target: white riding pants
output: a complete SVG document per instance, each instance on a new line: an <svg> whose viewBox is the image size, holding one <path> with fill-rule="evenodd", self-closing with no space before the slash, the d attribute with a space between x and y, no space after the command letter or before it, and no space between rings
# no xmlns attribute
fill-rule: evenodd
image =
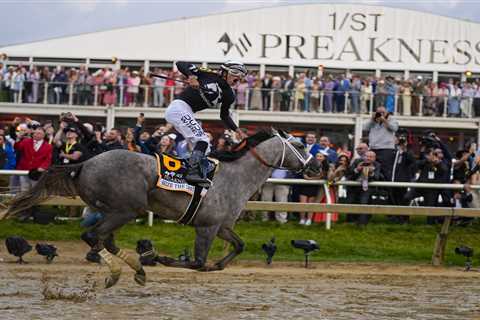
<svg viewBox="0 0 480 320"><path fill-rule="evenodd" d="M176 99L172 101L165 111L165 117L166 121L173 125L175 128L186 140L191 142L194 146L199 141L205 141L209 146L206 153L208 153L210 149L210 142L208 137L203 130L201 126L194 117L194 114L191 108L185 101Z"/></svg>

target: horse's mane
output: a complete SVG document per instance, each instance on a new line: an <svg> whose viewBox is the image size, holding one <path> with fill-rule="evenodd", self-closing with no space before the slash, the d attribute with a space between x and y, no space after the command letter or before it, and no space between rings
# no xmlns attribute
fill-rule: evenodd
<svg viewBox="0 0 480 320"><path fill-rule="evenodd" d="M227 162L231 162L236 160L240 158L245 155L248 151L261 143L273 137L272 131L265 130L261 130L255 134L243 140L239 143L233 146L231 151L215 151L209 154L209 157L215 158L221 161Z"/></svg>

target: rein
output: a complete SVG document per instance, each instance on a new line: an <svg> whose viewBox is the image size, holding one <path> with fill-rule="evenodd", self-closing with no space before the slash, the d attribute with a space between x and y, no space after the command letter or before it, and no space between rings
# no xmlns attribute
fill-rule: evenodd
<svg viewBox="0 0 480 320"><path fill-rule="evenodd" d="M283 166L286 154L286 147L288 146L289 148L294 154L297 158L303 165L303 169L299 170L300 172L304 170L312 158L313 157L310 153L306 160L294 147L293 147L289 141L292 137L290 137L287 139L282 138L279 134L274 135L279 138L282 142L283 150L282 155L281 162L279 166L277 166L270 164L264 159L260 156L256 150L256 147L255 147L249 150L255 158L266 167L277 169L284 169L289 170L289 169Z"/></svg>

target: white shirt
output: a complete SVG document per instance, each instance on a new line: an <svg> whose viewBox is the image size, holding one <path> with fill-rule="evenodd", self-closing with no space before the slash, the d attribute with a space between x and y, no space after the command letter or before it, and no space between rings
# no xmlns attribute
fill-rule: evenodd
<svg viewBox="0 0 480 320"><path fill-rule="evenodd" d="M39 152L38 151L42 145L44 141L43 139L41 140L34 140L34 148L35 152Z"/></svg>

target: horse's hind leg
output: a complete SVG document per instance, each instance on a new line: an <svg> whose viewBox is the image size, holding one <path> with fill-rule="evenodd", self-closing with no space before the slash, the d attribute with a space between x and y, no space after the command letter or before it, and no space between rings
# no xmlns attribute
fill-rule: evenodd
<svg viewBox="0 0 480 320"><path fill-rule="evenodd" d="M144 286L146 282L146 274L139 260L126 251L117 247L115 243L114 235L112 234L104 241L104 245L107 250L119 258L123 261L131 268L136 272L134 278L135 281L140 285Z"/></svg>
<svg viewBox="0 0 480 320"><path fill-rule="evenodd" d="M219 261L215 263L213 268L211 268L207 271L223 270L227 264L233 260L236 256L243 252L244 248L244 243L242 239L230 228L225 227L220 229L217 235L220 238L228 242L234 246L234 250L232 251Z"/></svg>
<svg viewBox="0 0 480 320"><path fill-rule="evenodd" d="M109 214L104 216L103 220L96 225L92 230L98 239L98 242L94 248L104 260L110 270L110 276L105 279L105 284L106 288L110 288L117 283L121 275L121 267L115 259L110 251L106 249L106 245L111 244L107 240L115 230L118 229L136 216L133 214ZM115 251L114 248L110 246L111 250Z"/></svg>

